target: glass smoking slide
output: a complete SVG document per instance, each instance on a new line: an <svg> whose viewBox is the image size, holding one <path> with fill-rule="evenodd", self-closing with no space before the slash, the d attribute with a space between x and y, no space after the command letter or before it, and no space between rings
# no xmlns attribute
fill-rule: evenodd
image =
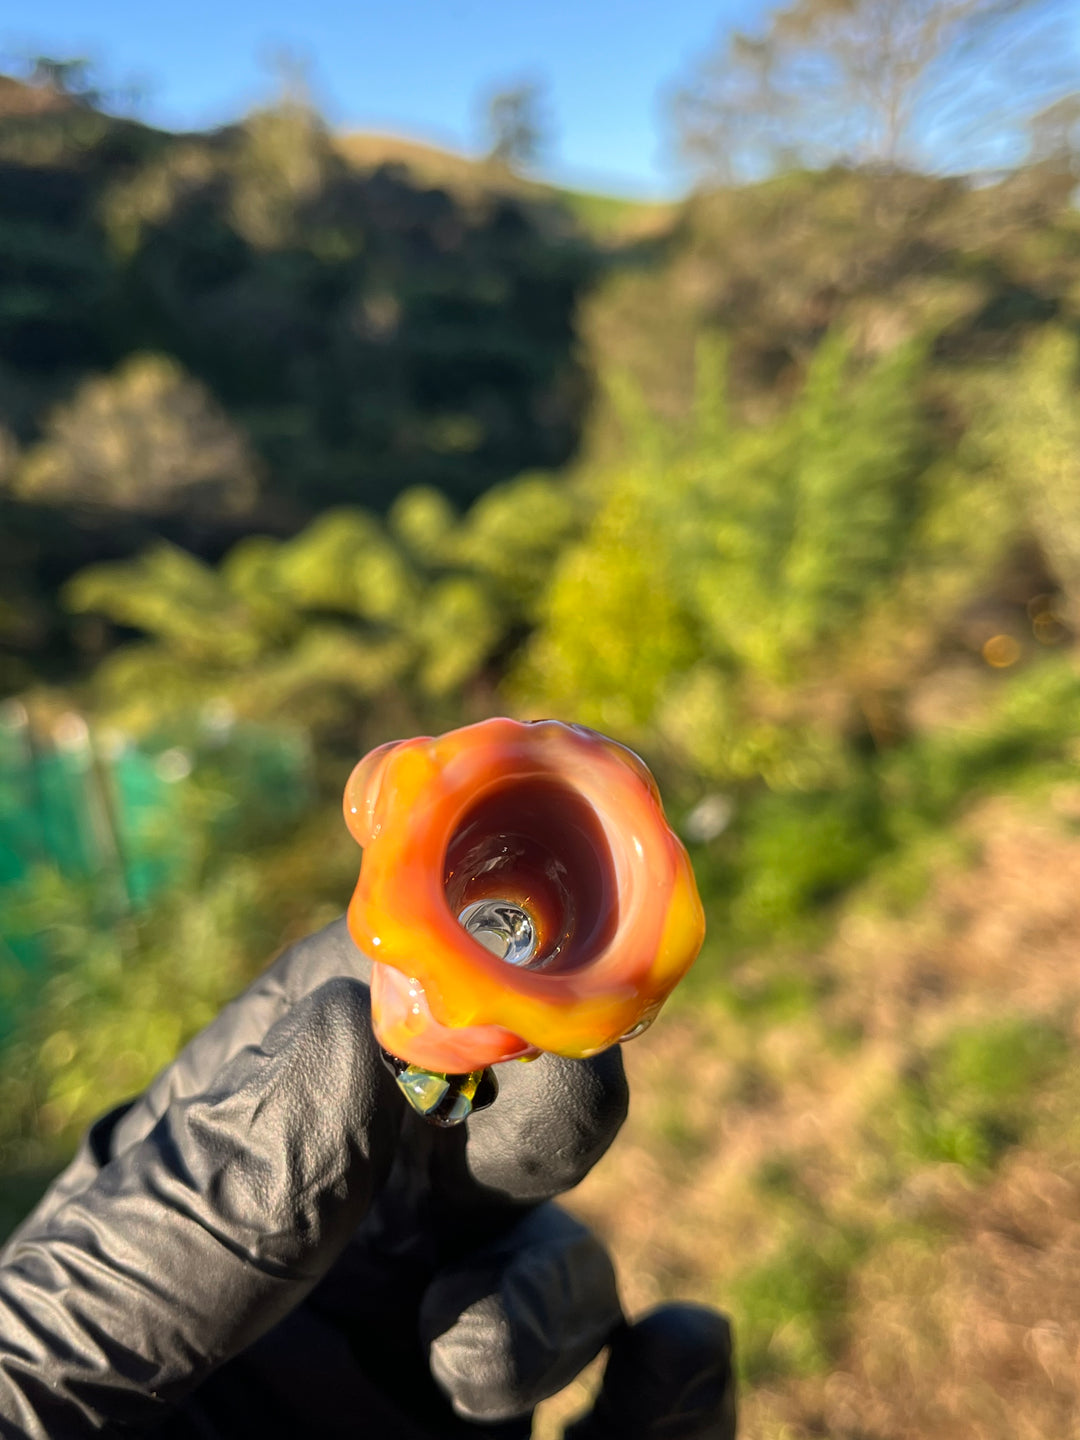
<svg viewBox="0 0 1080 1440"><path fill-rule="evenodd" d="M456 1124L497 1087L481 1083L487 1066L548 1051L568 1057L588 1057L645 1029L701 949L705 921L687 851L667 824L654 778L635 753L590 728L548 720L527 723L498 717L443 734L383 744L358 763L345 787L344 808L347 827L364 851L359 879L348 910L348 925L355 944L372 959L372 1007L375 1032L400 1087L415 1109L442 1124Z"/></svg>

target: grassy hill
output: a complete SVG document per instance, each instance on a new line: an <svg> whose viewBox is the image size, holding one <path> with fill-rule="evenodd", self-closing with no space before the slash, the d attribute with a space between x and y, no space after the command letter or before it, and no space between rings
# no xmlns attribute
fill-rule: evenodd
<svg viewBox="0 0 1080 1440"><path fill-rule="evenodd" d="M349 133L334 136L334 145L352 167L368 173L384 165L400 166L420 184L445 188L474 201L481 196L499 193L555 205L567 211L595 240L607 243L626 241L664 233L673 224L679 208L676 203L643 201L562 187L512 172L501 166L416 140L381 134Z"/></svg>

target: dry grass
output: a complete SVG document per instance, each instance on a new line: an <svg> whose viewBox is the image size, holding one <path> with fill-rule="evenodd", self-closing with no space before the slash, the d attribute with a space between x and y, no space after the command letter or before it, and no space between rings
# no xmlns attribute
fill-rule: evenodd
<svg viewBox="0 0 1080 1440"><path fill-rule="evenodd" d="M354 169L369 173L385 165L404 167L416 184L447 189L462 203L473 204L496 195L509 195L525 201L557 205L571 213L593 238L604 243L638 241L665 233L675 221L679 207L676 203L634 199L569 189L516 173L476 156L468 156L442 146L399 136L352 132L333 137L337 153Z"/></svg>
<svg viewBox="0 0 1080 1440"><path fill-rule="evenodd" d="M841 1440L1030 1440L1080 1435L1076 1370L1080 1333L1080 1074L1076 1061L1080 1007L1080 838L1069 832L1078 796L1064 790L1053 798L1057 815L1038 817L1004 801L985 805L968 826L981 856L938 875L925 902L903 919L851 907L828 948L799 960L819 981L824 998L800 1014L781 1019L722 1001L677 1011L626 1051L634 1097L631 1118L611 1154L569 1202L610 1244L630 1314L675 1295L719 1305L733 1312L748 1374L742 1397L743 1440L798 1440L826 1435ZM936 1110L926 1109L930 1149L921 1151L904 1128L917 1081L952 1035L1000 1034L1003 1023L1061 1037L1062 1050L1013 1089L976 1070L970 1084L1018 1126L981 1159L960 1163L934 1156ZM562 1415L586 1402L587 1386L547 1406L536 1433L554 1437ZM748 965L724 991L738 995L765 978L776 957Z"/></svg>

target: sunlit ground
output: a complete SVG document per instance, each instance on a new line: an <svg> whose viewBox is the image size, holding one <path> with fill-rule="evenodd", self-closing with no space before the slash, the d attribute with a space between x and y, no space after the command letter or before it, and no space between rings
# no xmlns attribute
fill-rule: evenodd
<svg viewBox="0 0 1080 1440"><path fill-rule="evenodd" d="M611 1244L628 1313L676 1296L720 1305L734 1317L740 1359L742 1434L749 1440L794 1440L798 1437L969 1437L973 1440L1038 1440L1071 1433L1078 1412L1075 1361L1080 1334L1080 977L1075 945L1080 926L1080 787L1061 787L1052 817L1006 803L988 803L967 826L979 858L946 867L914 914L892 918L853 902L833 940L817 952L770 957L743 967L709 1004L682 1005L625 1052L634 1095L629 1122L613 1150L568 1202ZM581 1383L547 1406L537 1434L553 1438L559 1419L585 1402ZM779 981L795 965L811 982L801 994Z"/></svg>

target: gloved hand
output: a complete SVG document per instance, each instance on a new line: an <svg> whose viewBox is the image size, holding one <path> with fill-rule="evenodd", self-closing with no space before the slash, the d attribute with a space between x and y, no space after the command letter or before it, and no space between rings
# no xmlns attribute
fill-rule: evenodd
<svg viewBox="0 0 1080 1440"><path fill-rule="evenodd" d="M528 1437L534 1404L566 1384L606 1343L612 1345L603 1392L593 1413L570 1431L576 1440L730 1440L734 1427L728 1328L721 1316L696 1306L664 1307L633 1327L622 1320L609 1259L590 1233L549 1201L578 1182L609 1145L624 1117L627 1093L618 1047L582 1063L553 1056L501 1067L499 1100L456 1129L436 1129L411 1111L381 1059L370 1025L368 965L340 921L289 950L197 1037L137 1100L106 1115L90 1130L77 1156L0 1254L0 1435L51 1438L154 1432L163 1437L377 1436L382 1440Z"/></svg>

